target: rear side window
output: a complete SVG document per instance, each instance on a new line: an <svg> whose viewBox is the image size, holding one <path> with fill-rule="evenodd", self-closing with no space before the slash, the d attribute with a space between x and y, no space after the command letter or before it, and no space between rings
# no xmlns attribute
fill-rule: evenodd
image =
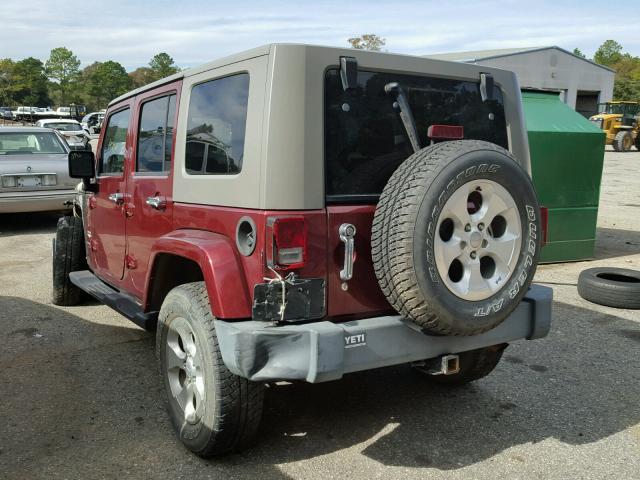
<svg viewBox="0 0 640 480"><path fill-rule="evenodd" d="M398 82L408 98L417 128L421 146L427 146L430 142L427 136L428 127L433 124L460 125L464 127L464 138L469 139L485 140L507 148L508 144L501 89L495 86L494 101L482 103L478 82L456 80L384 72L358 71L358 87L346 93L343 89L338 69L329 69L325 77L325 135L326 189L327 201L352 201L359 196L363 202L375 201L394 171L413 151L399 114L390 97L385 94L384 87L387 83Z"/></svg>
<svg viewBox="0 0 640 480"><path fill-rule="evenodd" d="M130 117L130 110L127 108L111 115L108 119L105 134L102 145L100 167L99 172L102 174L116 174L124 172L124 158L126 147L126 138Z"/></svg>
<svg viewBox="0 0 640 480"><path fill-rule="evenodd" d="M191 94L187 122L187 131L185 155L185 167L188 174L196 175L235 174L241 171L243 158L249 89L249 74L239 74L214 80L194 86Z"/></svg>
<svg viewBox="0 0 640 480"><path fill-rule="evenodd" d="M172 154L173 125L175 114L175 94L148 101L142 105L138 133L136 171L142 173L166 172L170 170Z"/></svg>

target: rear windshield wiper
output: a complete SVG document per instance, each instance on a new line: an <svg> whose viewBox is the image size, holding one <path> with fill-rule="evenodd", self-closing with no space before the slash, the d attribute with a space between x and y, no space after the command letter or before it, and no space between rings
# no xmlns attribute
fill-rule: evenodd
<svg viewBox="0 0 640 480"><path fill-rule="evenodd" d="M400 86L397 82L389 82L384 87L385 93L390 96L394 101L394 108L398 108L400 117L415 153L420 150L420 143L413 115L406 96Z"/></svg>

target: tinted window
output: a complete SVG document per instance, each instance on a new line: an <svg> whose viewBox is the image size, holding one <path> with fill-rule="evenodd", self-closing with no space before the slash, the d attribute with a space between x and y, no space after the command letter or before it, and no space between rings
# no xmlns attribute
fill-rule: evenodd
<svg viewBox="0 0 640 480"><path fill-rule="evenodd" d="M188 174L234 174L240 172L242 167L248 99L249 74L241 74L218 79L194 86L191 95L188 114L185 165Z"/></svg>
<svg viewBox="0 0 640 480"><path fill-rule="evenodd" d="M141 114L138 135L136 172L162 172L169 171L172 152L172 146L173 126L175 110L175 95L154 99L143 104Z"/></svg>
<svg viewBox="0 0 640 480"><path fill-rule="evenodd" d="M507 148L507 137L501 92L496 85L494 101L482 103L479 91L479 82L474 82L387 73L358 71L358 88L347 93L343 90L338 69L327 71L325 82L325 134L326 194L337 199L345 195L379 195L393 172L413 151L398 112L389 96L384 93L384 86L390 82L398 82L407 96L410 104L422 146L430 145L427 136L428 127L434 124L457 125L464 126L464 138L485 140Z"/></svg>
<svg viewBox="0 0 640 480"><path fill-rule="evenodd" d="M114 114L109 117L105 134L102 146L100 172L105 174L120 173L124 172L124 158L126 147L126 138L130 116L130 109L125 109Z"/></svg>

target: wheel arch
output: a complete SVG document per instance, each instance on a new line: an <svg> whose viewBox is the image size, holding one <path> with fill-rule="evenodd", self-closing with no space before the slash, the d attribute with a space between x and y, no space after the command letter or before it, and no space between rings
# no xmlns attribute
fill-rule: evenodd
<svg viewBox="0 0 640 480"><path fill-rule="evenodd" d="M251 318L250 296L243 271L232 242L225 236L212 232L197 230L177 230L157 239L151 249L150 264L143 301L146 311L158 311L169 291L179 285L197 281L205 282L213 315L218 318Z"/></svg>

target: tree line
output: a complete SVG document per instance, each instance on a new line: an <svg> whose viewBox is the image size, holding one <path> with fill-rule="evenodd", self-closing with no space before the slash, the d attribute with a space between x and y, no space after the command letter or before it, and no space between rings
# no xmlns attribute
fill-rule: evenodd
<svg viewBox="0 0 640 480"><path fill-rule="evenodd" d="M86 105L89 110L103 109L110 100L130 90L175 73L179 71L172 57L164 52L156 54L147 65L128 73L120 63L110 60L102 62L95 62L80 70L80 62L70 49L63 47L53 48L46 62L30 57L16 61L8 58L0 59L0 106L39 106L68 105L73 103ZM596 63L615 69L614 100L640 100L640 58L624 52L622 46L614 40L606 40L596 51L592 59ZM386 40L373 34L347 39L353 48L379 51L385 46ZM587 58L577 47L572 53Z"/></svg>
<svg viewBox="0 0 640 480"><path fill-rule="evenodd" d="M79 60L72 51L64 47L59 47L52 50L48 59L44 62L38 59L31 57L16 61L8 58L0 59L0 106L35 106L42 107L58 105L65 106L73 103L86 105L89 110L97 110L105 107L110 100L130 90L175 73L179 71L170 55L164 52L156 54L147 65L128 73L120 63L110 60L102 62L95 62L81 69Z"/></svg>

